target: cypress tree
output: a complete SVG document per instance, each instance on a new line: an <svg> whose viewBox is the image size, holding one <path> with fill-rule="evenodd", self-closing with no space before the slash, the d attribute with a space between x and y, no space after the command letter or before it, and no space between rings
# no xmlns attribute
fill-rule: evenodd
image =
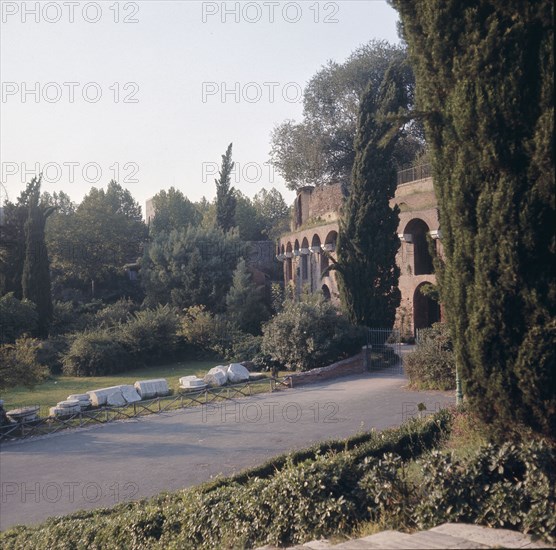
<svg viewBox="0 0 556 550"><path fill-rule="evenodd" d="M505 434L521 422L544 434L556 434L556 257L554 169L554 49L552 0L523 1L513 0L416 0L411 2L392 0L400 14L403 34L407 42L416 75L417 110L421 111L432 156L435 189L439 205L445 259L439 277L442 302L454 336L457 361L470 405L492 426L494 435Z"/></svg>
<svg viewBox="0 0 556 550"><path fill-rule="evenodd" d="M216 223L225 233L235 226L236 198L234 195L234 188L230 186L230 179L231 173L234 167L234 163L232 160L232 144L231 142L222 158L222 165L219 174L219 178L215 180L216 186Z"/></svg>
<svg viewBox="0 0 556 550"><path fill-rule="evenodd" d="M40 204L40 194L41 178L34 178L29 185L29 195L28 216L25 226L25 254L22 278L22 288L23 298L31 301L36 305L38 316L38 323L37 336L44 338L48 336L49 325L52 319L53 310L51 294L51 287L49 261L45 240L45 228L46 220L54 211L55 207L46 207Z"/></svg>
<svg viewBox="0 0 556 550"><path fill-rule="evenodd" d="M399 133L396 129L397 124L391 118L407 106L407 89L404 85L402 66L394 65L386 73L380 87L370 85L362 99L355 145L356 155L352 176L351 191L340 222L338 241L338 261L333 267L338 273L338 281L341 301L352 323L375 328L392 328L396 310L400 302L400 293L397 287L400 272L395 260L400 245L397 233L399 210L397 206L392 209L389 203L396 190L397 176L393 155Z"/></svg>

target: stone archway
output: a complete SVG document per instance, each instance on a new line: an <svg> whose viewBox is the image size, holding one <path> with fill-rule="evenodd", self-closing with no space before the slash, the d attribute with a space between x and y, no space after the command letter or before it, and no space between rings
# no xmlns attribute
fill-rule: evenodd
<svg viewBox="0 0 556 550"><path fill-rule="evenodd" d="M427 282L423 282L415 289L413 297L413 315L414 331L432 326L432 323L439 322L441 318L440 311L440 305L429 297L422 294L420 289L426 284L431 284Z"/></svg>
<svg viewBox="0 0 556 550"><path fill-rule="evenodd" d="M429 244L427 240L427 236L429 232L429 227L426 222L419 218L414 218L407 224L403 233L405 238L413 247L413 275L428 275L434 273L433 260L429 250Z"/></svg>

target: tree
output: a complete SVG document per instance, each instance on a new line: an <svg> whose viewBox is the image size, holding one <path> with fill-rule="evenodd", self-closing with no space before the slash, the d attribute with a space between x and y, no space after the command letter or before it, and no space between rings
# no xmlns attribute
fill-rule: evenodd
<svg viewBox="0 0 556 550"><path fill-rule="evenodd" d="M53 268L68 281L74 280L83 285L89 284L94 298L96 283L109 284L121 274L126 263L135 262L141 254L141 248L147 236L147 228L142 219L141 209L128 190L123 188L116 181L111 181L106 190L102 189L92 188L73 212L53 216L53 223L47 225L47 241L52 254Z"/></svg>
<svg viewBox="0 0 556 550"><path fill-rule="evenodd" d="M37 328L38 317L35 304L27 300L18 300L13 293L8 293L0 298L0 344L13 343L17 339L27 333L35 333Z"/></svg>
<svg viewBox="0 0 556 550"><path fill-rule="evenodd" d="M340 223L338 239L338 261L333 266L337 273L341 301L352 323L374 328L392 328L400 301L400 293L397 287L400 272L396 262L396 254L399 248L397 232L399 208L391 208L389 202L395 193L397 180L395 162L393 157L397 139L400 135L396 122L389 119L409 106L403 71L399 65L394 65L386 72L382 85L378 88L370 84L362 101L357 134L355 142L356 157L353 172L351 192L347 200Z"/></svg>
<svg viewBox="0 0 556 550"><path fill-rule="evenodd" d="M216 186L216 224L225 232L229 231L235 224L236 204L237 200L234 194L234 188L230 186L230 177L234 167L234 163L232 160L232 144L231 142L223 156L222 154L222 165L219 174L219 178L215 180Z"/></svg>
<svg viewBox="0 0 556 550"><path fill-rule="evenodd" d="M499 434L505 434L521 422L548 436L556 433L556 259L554 167L554 64L553 5L552 1L520 2L513 0L477 0L471 3L454 0L394 1L416 73L418 110L425 121L426 136L431 150L435 190L439 204L445 260L439 272L440 294L454 337L456 358L470 406Z"/></svg>
<svg viewBox="0 0 556 550"><path fill-rule="evenodd" d="M146 292L146 300L149 305L170 304L180 308L185 308L196 305L204 305L212 311L223 311L225 307L225 297L231 284L233 272L240 258L245 255L245 248L238 235L237 230L232 230L225 233L219 228L207 228L189 226L166 234L156 235L145 250L141 268L142 282Z"/></svg>
<svg viewBox="0 0 556 550"><path fill-rule="evenodd" d="M31 189L29 185L21 193L16 203L6 201L4 205L4 218L3 223L0 227L0 295L13 292L16 298L22 299L22 288L21 283L25 253L25 224L28 218L29 196Z"/></svg>
<svg viewBox="0 0 556 550"><path fill-rule="evenodd" d="M280 235L288 231L290 220L290 210L281 193L273 187L269 192L264 188L254 196L253 203L255 209L264 226L261 233L268 239L273 240L277 239Z"/></svg>
<svg viewBox="0 0 556 550"><path fill-rule="evenodd" d="M154 234L161 232L169 232L174 229L178 229L186 226L190 224L197 225L201 220L201 214L194 203L184 196L182 192L172 187L168 191L162 190L153 197L153 203L155 212L155 216L151 223L151 233Z"/></svg>
<svg viewBox="0 0 556 550"><path fill-rule="evenodd" d="M306 185L320 185L339 182L348 189L355 157L354 142L361 99L368 86L378 89L390 64L405 60L406 53L404 47L391 45L384 41L373 40L358 49L342 64L330 61L313 76L304 91L304 110L303 119L299 124L289 119L274 129L272 137L271 161L284 178L289 188L294 190ZM397 144L394 157L398 166L408 164L423 147L422 132L419 124L413 124L410 131ZM413 94L413 77L410 65L404 65L410 102Z"/></svg>
<svg viewBox="0 0 556 550"><path fill-rule="evenodd" d="M25 255L22 276L22 292L23 298L32 302L36 305L38 317L37 330L37 335L45 339L48 335L49 327L52 320L53 310L51 292L50 267L45 238L45 226L47 218L54 212L55 208L51 206L46 206L40 202L41 175L37 178L33 178L28 186L29 194L28 216L25 226Z"/></svg>
<svg viewBox="0 0 556 550"><path fill-rule="evenodd" d="M260 334L261 323L268 318L268 310L265 305L261 289L253 283L251 274L248 269L245 261L242 257L238 263L233 275L232 285L226 296L227 313L231 320L243 331L253 334Z"/></svg>

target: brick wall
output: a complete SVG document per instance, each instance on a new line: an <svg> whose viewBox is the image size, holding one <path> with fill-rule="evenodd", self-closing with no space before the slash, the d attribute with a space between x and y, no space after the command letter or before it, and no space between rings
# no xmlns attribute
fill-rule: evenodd
<svg viewBox="0 0 556 550"><path fill-rule="evenodd" d="M364 365L362 352L354 357L346 359L325 367L313 369L306 372L294 373L288 377L291 381L292 388L303 385L350 375L367 372Z"/></svg>

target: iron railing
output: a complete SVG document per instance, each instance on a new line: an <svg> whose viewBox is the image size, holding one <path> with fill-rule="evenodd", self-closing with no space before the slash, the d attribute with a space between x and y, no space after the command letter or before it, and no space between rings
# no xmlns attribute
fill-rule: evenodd
<svg viewBox="0 0 556 550"><path fill-rule="evenodd" d="M364 359L367 369L373 371L387 369L393 370L397 373L403 373L403 368L401 358L401 341L399 329L369 329L367 333L367 343L364 349Z"/></svg>
<svg viewBox="0 0 556 550"><path fill-rule="evenodd" d="M217 388L208 388L203 390L186 392L182 391L177 394L128 404L120 407L101 407L82 411L64 416L44 416L34 420L21 420L0 426L0 442L42 435L52 434L65 429L85 426L135 418L142 416L197 406L203 406L218 401L231 400L252 395L252 389L259 389L264 391L267 384L270 392L292 387L291 379L286 378L282 380L272 378Z"/></svg>
<svg viewBox="0 0 556 550"><path fill-rule="evenodd" d="M427 163L428 164L424 164L399 171L397 177L397 183L398 185L431 177L432 176L431 165Z"/></svg>

